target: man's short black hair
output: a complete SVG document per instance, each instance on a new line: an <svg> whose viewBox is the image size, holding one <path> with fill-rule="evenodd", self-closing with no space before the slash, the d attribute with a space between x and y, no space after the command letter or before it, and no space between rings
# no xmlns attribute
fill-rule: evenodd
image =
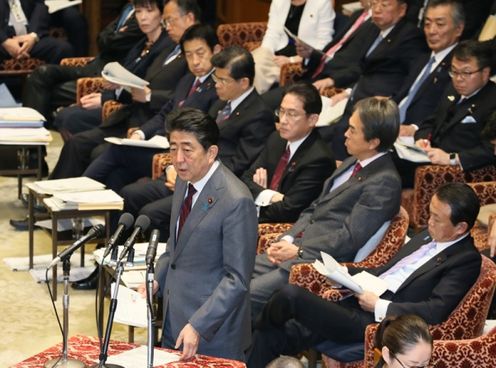
<svg viewBox="0 0 496 368"><path fill-rule="evenodd" d="M472 228L477 218L480 208L480 201L473 189L465 183L453 182L451 183L447 183L438 188L435 194L438 200L448 205L451 209L451 214L450 221L455 227L458 223L465 222L469 225L467 231Z"/></svg>
<svg viewBox="0 0 496 368"><path fill-rule="evenodd" d="M494 60L494 51L490 43L482 43L475 40L466 40L461 42L454 48L453 53L453 57L461 61L466 62L471 58L475 58L479 69L490 68L491 71Z"/></svg>
<svg viewBox="0 0 496 368"><path fill-rule="evenodd" d="M175 131L191 132L206 151L211 145L217 145L219 138L219 129L212 117L200 110L188 107L179 108L171 112L168 116L167 120L170 134Z"/></svg>
<svg viewBox="0 0 496 368"><path fill-rule="evenodd" d="M322 100L320 95L316 87L309 83L302 82L298 82L290 85L289 87L285 89L283 97L288 94L292 94L297 96L303 103L305 112L308 114L319 114L322 110Z"/></svg>
<svg viewBox="0 0 496 368"><path fill-rule="evenodd" d="M254 60L250 52L239 46L231 46L214 55L211 60L213 67L228 69L231 77L236 80L243 78L248 78L250 85L252 85L255 73L255 65Z"/></svg>
<svg viewBox="0 0 496 368"><path fill-rule="evenodd" d="M197 39L204 40L209 47L212 52L214 48L218 43L218 39L216 34L212 27L208 25L202 24L195 24L186 29L186 30L181 38L180 43L182 52L184 53L184 43L190 41Z"/></svg>
<svg viewBox="0 0 496 368"><path fill-rule="evenodd" d="M185 15L189 13L193 14L194 17L196 22L200 22L201 20L202 15L201 10L196 0L169 0L171 1L175 1L177 4L179 8L182 15Z"/></svg>

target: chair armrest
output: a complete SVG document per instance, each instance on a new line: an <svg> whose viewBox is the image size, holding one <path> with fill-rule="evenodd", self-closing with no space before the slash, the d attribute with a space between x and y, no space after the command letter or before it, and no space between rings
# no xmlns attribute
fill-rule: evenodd
<svg viewBox="0 0 496 368"><path fill-rule="evenodd" d="M259 236L258 241L256 254L262 254L266 252L267 248L274 242L278 240L281 235L282 234L277 232L275 233L269 233Z"/></svg>
<svg viewBox="0 0 496 368"><path fill-rule="evenodd" d="M343 296L347 294L347 290L345 288L344 290L333 288L331 282L314 268L312 264L308 263L300 263L292 266L289 277L289 283L295 285L302 287L315 294L328 300L336 302L340 300Z"/></svg>
<svg viewBox="0 0 496 368"><path fill-rule="evenodd" d="M60 61L60 65L63 66L81 67L86 65L95 58L90 56L89 56L87 57L80 57L64 58Z"/></svg>
<svg viewBox="0 0 496 368"><path fill-rule="evenodd" d="M158 153L153 156L152 167L152 178L153 180L157 179L163 174L166 167L172 164L172 162L171 157L169 153Z"/></svg>
<svg viewBox="0 0 496 368"><path fill-rule="evenodd" d="M108 100L110 101L106 101L102 107L102 121L103 121L109 117L112 113L120 109L124 106L122 103L112 100Z"/></svg>
<svg viewBox="0 0 496 368"><path fill-rule="evenodd" d="M262 223L258 225L258 234L259 236L271 233L282 233L290 229L293 225L292 223Z"/></svg>
<svg viewBox="0 0 496 368"><path fill-rule="evenodd" d="M86 77L84 78L80 78L77 80L76 91L76 104L80 104L81 97L87 95L91 93L99 92L103 91L104 79L100 77Z"/></svg>
<svg viewBox="0 0 496 368"><path fill-rule="evenodd" d="M301 61L296 63L290 63L284 64L281 68L280 74L279 85L282 87L290 83L294 82L296 77L301 76L303 73L303 69Z"/></svg>
<svg viewBox="0 0 496 368"><path fill-rule="evenodd" d="M261 42L267 28L267 22L239 22L241 23L220 24L217 29L217 35L220 43L224 48L235 45L242 46L248 42Z"/></svg>

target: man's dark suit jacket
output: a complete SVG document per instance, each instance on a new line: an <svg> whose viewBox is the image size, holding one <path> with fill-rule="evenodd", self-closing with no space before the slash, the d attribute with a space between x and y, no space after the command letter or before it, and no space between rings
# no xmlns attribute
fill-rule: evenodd
<svg viewBox="0 0 496 368"><path fill-rule="evenodd" d="M140 127L145 135L146 139L148 139L157 134L165 134L166 130L164 126L167 114L171 112L174 108L183 107L193 107L205 112L208 112L213 103L218 100L218 98L213 80L211 76L205 79L203 83L200 84L190 96L188 96L195 80L195 76L189 72L181 78L175 90L173 101L165 104L157 114Z"/></svg>
<svg viewBox="0 0 496 368"><path fill-rule="evenodd" d="M151 83L147 86L151 89L151 101L146 103L134 102L127 105L113 113L102 123L102 127L112 127L118 125L122 125L126 128L128 127L139 126L147 121L160 111L163 105L174 98L174 91L180 78L187 72L187 64L181 52L174 60L165 65L164 64L167 58L176 46L173 42L170 42L155 59L146 72L144 79Z"/></svg>
<svg viewBox="0 0 496 368"><path fill-rule="evenodd" d="M464 170L470 170L490 164L494 162L494 152L490 142L481 138L481 132L485 125L488 117L496 108L496 86L493 82L489 81L477 94L457 105L460 96L450 85L440 102L439 108L433 116L422 123L415 135L415 140L430 138L432 146L440 148L449 153L454 152L458 153L460 162Z"/></svg>
<svg viewBox="0 0 496 368"><path fill-rule="evenodd" d="M332 154L329 150L316 131L312 131L302 144L298 148L289 161L284 171L277 191L284 194L284 200L260 208L259 223L268 222L293 222L297 220L302 210L309 206L322 190L325 179L330 176L336 167ZM278 132L273 132L263 150L256 160L240 179L248 186L255 199L264 189L253 181L253 175L258 168L265 168L267 172L267 182L270 183L280 159L286 149L287 141L281 138Z"/></svg>
<svg viewBox="0 0 496 368"><path fill-rule="evenodd" d="M240 176L251 164L262 150L267 138L274 129L274 115L266 106L256 91L254 89L236 108L227 119L217 125L220 131L219 144L219 158L235 175ZM210 109L209 114L215 119L227 102L219 100Z"/></svg>
<svg viewBox="0 0 496 368"><path fill-rule="evenodd" d="M49 16L48 9L42 0L20 0L22 8L28 22L27 33L34 32L41 38L48 35L49 25ZM8 25L10 14L10 8L8 0L0 0L0 43L3 43L7 39L16 35L14 28Z"/></svg>
<svg viewBox="0 0 496 368"><path fill-rule="evenodd" d="M392 301L387 310L387 315L415 314L421 317L429 324L437 324L443 322L455 308L476 280L480 272L481 262L481 257L474 245L472 237L468 236L450 246L415 271L399 288L395 293L388 291L380 298ZM426 243L432 240L427 231L415 235L412 240L402 247L399 251L388 263L381 267L365 270L377 276L386 271L399 261L413 252ZM350 274L358 273L363 270L349 267Z"/></svg>
<svg viewBox="0 0 496 368"><path fill-rule="evenodd" d="M451 65L452 52L450 52L429 75L419 88L415 96L406 111L404 124L418 124L431 116L439 106L439 102L447 87L451 83L451 79L448 73ZM410 73L402 87L397 94L393 95L393 100L399 104L403 98L407 96L410 89L424 67L428 62L432 53L427 53L417 58Z"/></svg>

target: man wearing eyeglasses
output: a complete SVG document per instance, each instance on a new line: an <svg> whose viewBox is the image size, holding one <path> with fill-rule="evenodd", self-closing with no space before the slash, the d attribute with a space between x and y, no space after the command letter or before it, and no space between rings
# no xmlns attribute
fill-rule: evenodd
<svg viewBox="0 0 496 368"><path fill-rule="evenodd" d="M314 129L317 123L322 106L321 98L317 90L313 85L304 83L297 83L287 88L279 109L276 112L279 117L279 130L270 135L263 150L249 169L245 171L241 179L247 185L255 199L255 203L259 206L259 223L282 222L295 222L300 214L320 193L324 182L332 173L336 167L332 154L325 143Z"/></svg>
<svg viewBox="0 0 496 368"><path fill-rule="evenodd" d="M414 136L415 144L424 150L431 164L457 166L466 171L485 166L495 162L492 146L489 141L480 136L488 117L496 108L496 85L489 79L491 75L491 66L494 50L484 44L471 40L462 42L455 48L449 73L452 82L448 87L440 101L438 109L433 116L419 124L419 128ZM404 186L409 187L413 185L414 171L418 164L403 160L398 160L397 164Z"/></svg>

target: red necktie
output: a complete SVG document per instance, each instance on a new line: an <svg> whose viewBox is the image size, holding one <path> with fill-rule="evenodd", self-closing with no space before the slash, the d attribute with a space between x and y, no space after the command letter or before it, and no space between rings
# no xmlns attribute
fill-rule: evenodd
<svg viewBox="0 0 496 368"><path fill-rule="evenodd" d="M357 162L354 167L352 172L351 177L354 177L362 168L361 164L358 162Z"/></svg>
<svg viewBox="0 0 496 368"><path fill-rule="evenodd" d="M187 195L182 204L180 211L179 222L178 227L177 238L179 238L180 233L185 222L191 210L193 197L196 192L196 190L193 185L190 182L188 185L188 191Z"/></svg>
<svg viewBox="0 0 496 368"><path fill-rule="evenodd" d="M289 144L281 157L278 163L271 181L270 184L270 189L275 190L277 190L279 186L283 173L288 163L290 157L290 153Z"/></svg>
<svg viewBox="0 0 496 368"><path fill-rule="evenodd" d="M356 20L354 23L342 38L323 55L318 66L312 75L312 79L314 79L322 72L327 61L328 57L332 57L342 46L356 30L365 20L368 14L368 11L364 11Z"/></svg>
<svg viewBox="0 0 496 368"><path fill-rule="evenodd" d="M201 83L199 79L196 79L196 80L189 91L187 97L190 97L197 89L199 87Z"/></svg>

